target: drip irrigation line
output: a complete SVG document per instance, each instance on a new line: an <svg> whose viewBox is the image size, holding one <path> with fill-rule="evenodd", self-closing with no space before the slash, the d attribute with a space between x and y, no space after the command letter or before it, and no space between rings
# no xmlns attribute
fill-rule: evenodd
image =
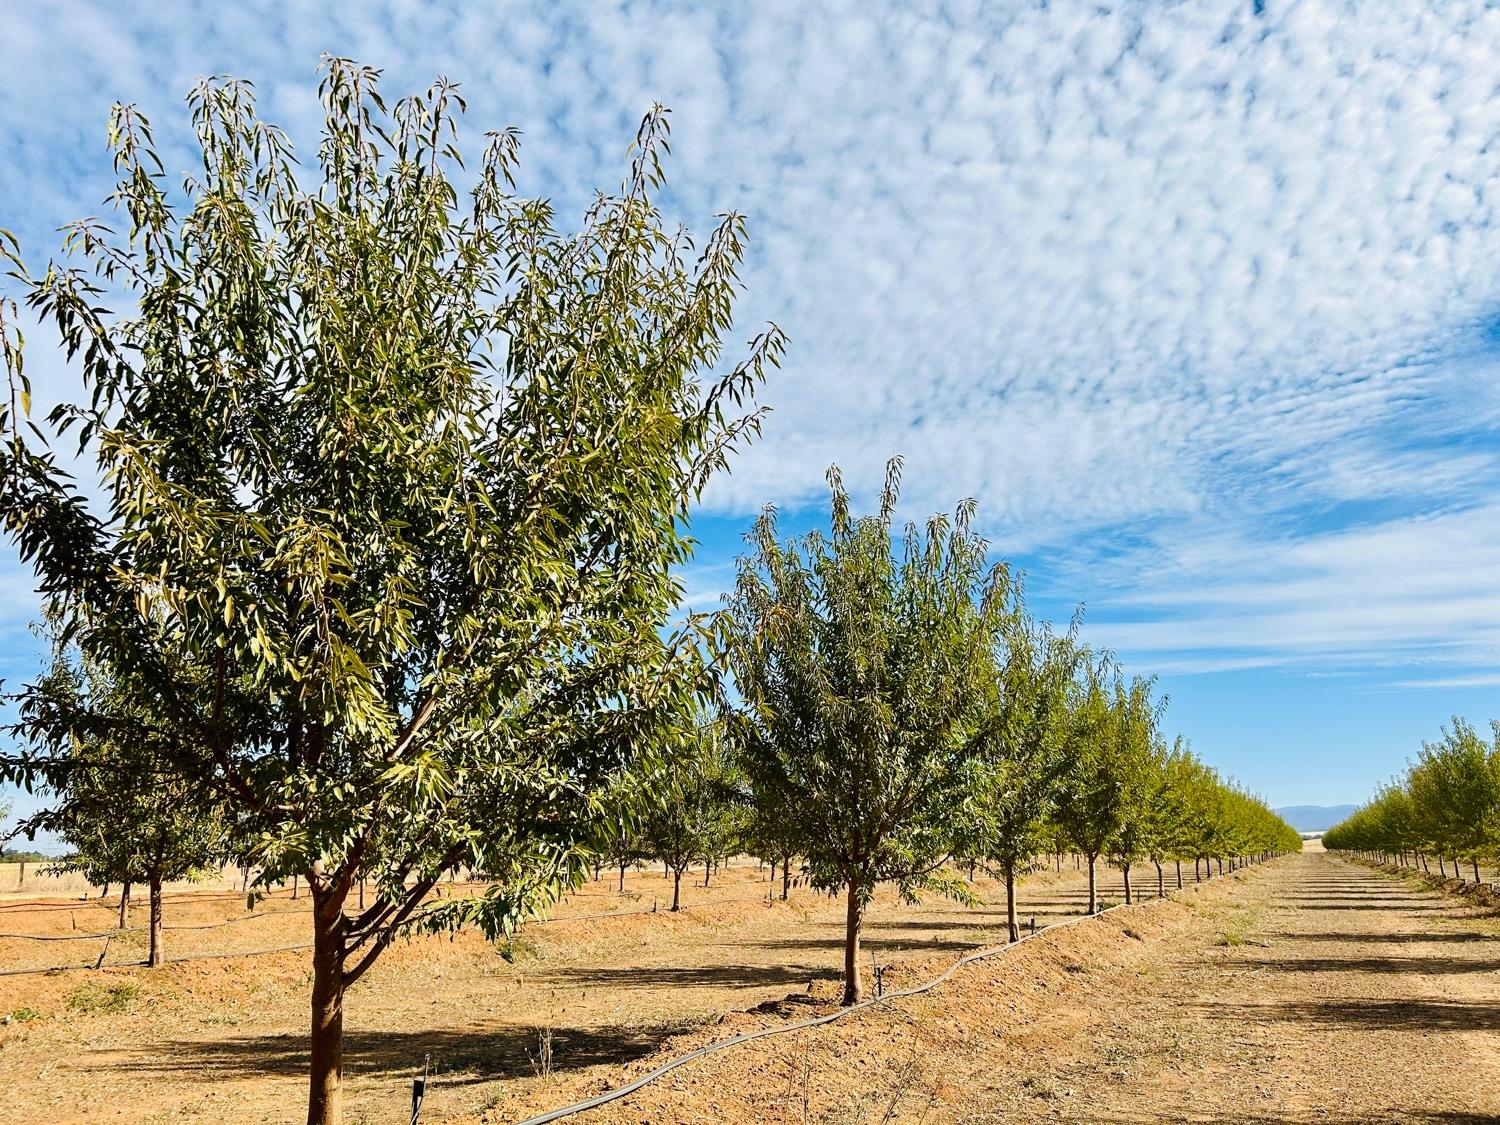
<svg viewBox="0 0 1500 1125"><path fill-rule="evenodd" d="M283 952L312 949L312 942L250 950L167 956L167 963L259 956ZM87 962L32 968L0 970L0 976L42 975L66 971L137 967L147 965L147 960L101 964ZM35 935L12 933L0 933L0 939L47 941L99 940L107 942L123 933L144 932L149 927L136 926L94 933L59 935ZM656 913L671 914L669 910L641 909L589 915L545 918L526 923L527 927L557 923L599 920ZM209 924L163 927L166 932L212 929L259 918L295 916L312 912L299 910L271 912ZM678 914L729 904L767 901L763 896L715 900L681 908Z"/></svg>
<svg viewBox="0 0 1500 1125"><path fill-rule="evenodd" d="M170 955L164 958L164 963L178 963L211 960L222 960L312 949L312 943L306 942L251 950L190 954ZM150 963L143 959L103 964L88 962L41 968L0 970L0 977L31 975L45 975L55 973L82 970L122 969L144 967Z"/></svg>
<svg viewBox="0 0 1500 1125"><path fill-rule="evenodd" d="M998 956L1044 934L1102 916L1113 911L1148 905L1154 899L1129 905L1120 904L1051 924L1006 944L978 950L960 957L935 978L921 985L884 994L824 1015L788 1024L776 1025L713 1043L668 1061L633 1081L579 1102L524 1119L517 1125L545 1125L610 1103L625 1097L692 1061L744 1043L828 1024L849 1015L889 1001L915 996L930 991L946 981L961 968L973 962Z"/></svg>
<svg viewBox="0 0 1500 1125"><path fill-rule="evenodd" d="M0 940L66 941L87 940L99 940L127 933L146 932L150 927L137 925L124 927L118 927L103 931L58 935L42 935L8 932L0 932ZM214 923L163 925L163 932L183 932L209 930L267 918L290 917L310 915L312 910L270 911L251 914Z"/></svg>

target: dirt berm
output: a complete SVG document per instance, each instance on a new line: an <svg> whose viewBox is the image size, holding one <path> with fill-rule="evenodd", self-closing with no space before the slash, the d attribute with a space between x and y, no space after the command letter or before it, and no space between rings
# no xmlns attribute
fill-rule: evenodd
<svg viewBox="0 0 1500 1125"><path fill-rule="evenodd" d="M933 992L872 1007L837 1022L739 1045L693 1062L621 1100L573 1118L582 1125L705 1125L710 1122L784 1123L944 1120L973 1107L975 1092L1079 1036L1118 987L1121 973L1158 958L1179 942L1216 933L1244 880L1273 879L1280 860L1187 889L1183 892L1042 933L1000 955L965 966ZM558 1077L504 1099L479 1118L457 1118L458 1122L510 1123L622 1084L676 1056L757 1028L800 1020L836 1009L837 986L820 980L810 989L752 1011L731 1013L702 1029L667 1040L657 1052L604 1077ZM938 976L954 959L902 960L885 970L886 992L907 988Z"/></svg>

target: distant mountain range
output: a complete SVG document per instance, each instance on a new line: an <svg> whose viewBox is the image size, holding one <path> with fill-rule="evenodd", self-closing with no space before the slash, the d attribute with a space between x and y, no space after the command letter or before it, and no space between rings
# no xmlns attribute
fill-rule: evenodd
<svg viewBox="0 0 1500 1125"><path fill-rule="evenodd" d="M1356 810L1357 806L1351 805L1319 806L1315 805L1299 805L1277 808L1273 811L1299 832L1318 832L1325 831L1346 818Z"/></svg>

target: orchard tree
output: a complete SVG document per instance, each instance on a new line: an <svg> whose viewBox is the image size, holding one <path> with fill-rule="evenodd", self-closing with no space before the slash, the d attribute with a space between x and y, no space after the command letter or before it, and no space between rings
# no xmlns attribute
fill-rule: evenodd
<svg viewBox="0 0 1500 1125"><path fill-rule="evenodd" d="M842 890L846 898L845 1005L862 998L859 952L863 915L878 883L893 880L907 896L927 887L968 898L965 884L939 870L952 852L955 823L977 728L983 720L983 668L1003 625L1010 577L1004 565L989 566L986 545L971 529L974 505L964 502L952 520L934 516L923 530L908 524L899 545L892 538L901 463L890 462L877 515L855 519L837 469L829 470L832 499L831 535L815 531L798 541L780 542L774 510L763 512L750 538L755 553L739 561L738 582L722 624L740 698L736 733L752 785L778 807L795 810L796 848L817 887Z"/></svg>
<svg viewBox="0 0 1500 1125"><path fill-rule="evenodd" d="M132 884L148 887L149 967L158 967L164 963L162 886L167 881L185 878L226 856L226 834L216 803L172 768L179 756L172 725L153 712L153 692L134 675L116 675L92 661L79 659L59 644L50 671L27 698L23 726L34 734L58 739L38 746L54 767L50 780L53 800L21 826L30 837L41 830L62 837L70 852L56 869L82 873L91 884L122 884L118 926L124 929Z"/></svg>
<svg viewBox="0 0 1500 1125"><path fill-rule="evenodd" d="M1152 681L1143 678L1125 682L1107 655L1086 667L1075 689L1071 707L1068 764L1061 783L1056 817L1088 865L1088 914L1097 912L1097 861L1101 855L1114 854L1124 865L1126 896L1130 900L1129 865L1139 855L1146 828L1144 799L1149 762L1156 740L1157 711L1151 699Z"/></svg>
<svg viewBox="0 0 1500 1125"><path fill-rule="evenodd" d="M792 875L792 865L800 839L797 822L803 810L781 804L790 795L783 789L751 785L744 827L745 844L755 856L769 862L771 882L775 884L778 867L781 873L780 899L785 902L789 897Z"/></svg>
<svg viewBox="0 0 1500 1125"><path fill-rule="evenodd" d="M1435 849L1452 857L1455 877L1460 877L1459 859L1469 860L1476 883L1480 882L1479 857L1496 852L1494 830L1500 821L1500 772L1494 768L1494 751L1471 724L1456 717L1436 741L1425 741L1416 762L1409 771L1405 787Z"/></svg>
<svg viewBox="0 0 1500 1125"><path fill-rule="evenodd" d="M724 746L720 724L703 720L698 726L691 746L674 758L661 777L661 791L643 821L642 842L648 856L662 861L673 874L672 912L680 911L682 876L693 863L703 861L706 867L727 851L738 834L743 811L742 794Z"/></svg>
<svg viewBox="0 0 1500 1125"><path fill-rule="evenodd" d="M957 852L996 866L1004 882L1009 939L1019 940L1015 893L1017 876L1029 869L1034 857L1049 846L1049 827L1065 765L1069 694L1082 655L1075 642L1076 629L1059 638L1037 624L1025 613L1018 590L1015 604L1007 620L998 653L987 664L985 720L977 736L957 842Z"/></svg>
<svg viewBox="0 0 1500 1125"><path fill-rule="evenodd" d="M688 732L704 686L693 621L672 629L690 505L760 416L745 405L782 347L773 327L735 364L722 355L742 253L743 221L731 213L700 246L665 225L654 204L668 124L660 107L643 119L623 189L596 196L575 233L559 232L550 204L512 194L517 134L493 132L462 176L456 120L465 106L451 83L387 104L372 69L328 58L320 87L326 124L313 173L298 170L283 134L257 117L248 83L204 79L189 96L202 165L179 194L166 183L145 117L118 106L110 123L122 232L86 219L66 235L67 259L27 272L12 239L4 244L34 312L57 329L82 387L48 419L94 458L104 494L98 511L30 422L18 339L6 334L11 393L0 417L0 516L82 654L149 686L152 713L180 733L167 752L196 799L221 801L243 832L263 886L301 876L313 902L309 1123L339 1120L345 995L398 934L474 923L492 936L558 900L602 849L612 812L602 794L624 767L645 773ZM431 888L461 867L490 881L475 897L430 901ZM9 772L46 782L56 756L28 754ZM378 889L366 910L345 911L361 877ZM30 735L61 743L40 710Z"/></svg>
<svg viewBox="0 0 1500 1125"><path fill-rule="evenodd" d="M1138 678L1128 684L1116 682L1105 742L1108 753L1110 770L1118 790L1118 814L1116 827L1106 846L1122 873L1126 905L1133 901L1131 873L1136 861L1147 856L1161 827L1158 820L1163 810L1158 798L1164 779L1165 750L1158 729L1160 706L1151 699L1152 680Z"/></svg>

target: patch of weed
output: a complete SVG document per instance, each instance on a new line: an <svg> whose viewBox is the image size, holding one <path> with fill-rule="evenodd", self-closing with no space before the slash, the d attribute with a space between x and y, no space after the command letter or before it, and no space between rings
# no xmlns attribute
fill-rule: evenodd
<svg viewBox="0 0 1500 1125"><path fill-rule="evenodd" d="M496 949L502 959L511 964L526 961L543 959L544 954L540 945L528 937L517 933L506 935L495 942Z"/></svg>
<svg viewBox="0 0 1500 1125"><path fill-rule="evenodd" d="M125 1010L133 1000L140 996L141 990L138 985L127 982L117 982L106 984L87 982L73 989L64 1000L67 1009L88 1013L113 1013Z"/></svg>

